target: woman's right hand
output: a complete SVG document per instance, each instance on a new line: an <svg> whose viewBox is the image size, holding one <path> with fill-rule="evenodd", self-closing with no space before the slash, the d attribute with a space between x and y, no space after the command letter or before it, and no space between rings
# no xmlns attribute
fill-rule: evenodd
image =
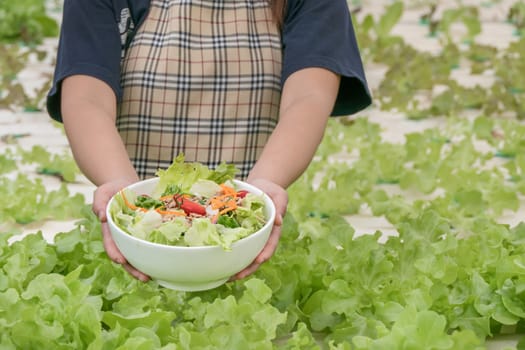
<svg viewBox="0 0 525 350"><path fill-rule="evenodd" d="M129 264L116 245L112 238L107 220L106 211L107 204L114 194L135 181L122 179L103 184L96 189L93 200L92 209L99 219L101 223L104 247L109 258L113 261L123 266L126 271L136 278L144 282L148 281L150 277L139 271Z"/></svg>

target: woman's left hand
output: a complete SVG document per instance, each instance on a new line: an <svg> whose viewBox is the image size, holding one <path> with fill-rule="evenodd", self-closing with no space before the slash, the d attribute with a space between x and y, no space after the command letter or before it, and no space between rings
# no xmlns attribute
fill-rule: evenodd
<svg viewBox="0 0 525 350"><path fill-rule="evenodd" d="M276 214L274 224L268 240L265 246L252 263L247 267L233 276L230 280L236 280L244 278L255 272L260 266L262 264L271 258L277 247L281 234L281 228L288 203L288 195L285 189L273 182L263 179L255 179L248 182L266 193L274 202L276 209Z"/></svg>

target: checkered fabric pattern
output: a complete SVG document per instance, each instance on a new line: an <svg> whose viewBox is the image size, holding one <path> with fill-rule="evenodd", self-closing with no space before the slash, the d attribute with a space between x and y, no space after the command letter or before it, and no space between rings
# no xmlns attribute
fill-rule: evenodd
<svg viewBox="0 0 525 350"><path fill-rule="evenodd" d="M158 169L168 167L179 153L184 153L187 161L197 161L213 168L223 161L235 164L241 171L239 178L245 178L259 156L269 136L277 123L280 97L281 43L279 31L273 22L267 0L153 0L148 16L137 32L122 61L122 76L123 98L119 106L117 126L140 178L153 177Z"/></svg>

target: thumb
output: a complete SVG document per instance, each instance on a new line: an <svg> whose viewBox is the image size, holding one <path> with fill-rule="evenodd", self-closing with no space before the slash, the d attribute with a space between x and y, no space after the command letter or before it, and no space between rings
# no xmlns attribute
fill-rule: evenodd
<svg viewBox="0 0 525 350"><path fill-rule="evenodd" d="M107 205L112 196L111 194L106 191L100 186L94 193L92 208L93 212L95 213L101 222L107 221L106 210Z"/></svg>

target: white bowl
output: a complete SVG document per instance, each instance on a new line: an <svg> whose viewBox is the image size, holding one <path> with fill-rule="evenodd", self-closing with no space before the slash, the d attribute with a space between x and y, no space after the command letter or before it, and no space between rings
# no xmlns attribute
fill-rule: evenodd
<svg viewBox="0 0 525 350"><path fill-rule="evenodd" d="M215 288L225 283L229 278L249 265L261 251L269 238L275 217L275 207L272 200L259 189L245 182L233 180L238 189L242 189L263 196L265 204L265 214L267 222L260 230L248 236L233 243L230 251L225 251L221 246L205 246L189 247L164 245L150 242L130 235L117 226L112 219L109 208L113 205L115 198L111 199L107 207L107 218L112 237L120 251L131 265L140 271L148 275L164 287L176 290L187 291L197 291ZM128 188L138 194L151 194L158 182L159 178L152 178L128 186Z"/></svg>

